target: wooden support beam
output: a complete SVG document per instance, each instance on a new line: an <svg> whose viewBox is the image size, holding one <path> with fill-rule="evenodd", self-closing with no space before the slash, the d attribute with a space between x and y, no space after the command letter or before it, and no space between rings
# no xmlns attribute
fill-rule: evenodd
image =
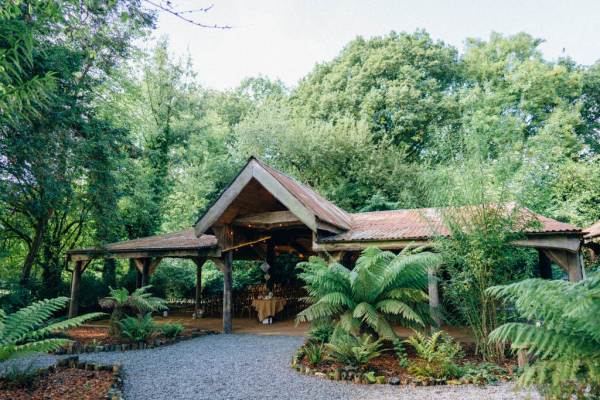
<svg viewBox="0 0 600 400"><path fill-rule="evenodd" d="M154 274L155 271L158 266L162 260L162 257L156 257L150 261L149 272L150 275Z"/></svg>
<svg viewBox="0 0 600 400"><path fill-rule="evenodd" d="M223 333L228 334L232 333L232 308L233 304L232 300L232 284L233 286L232 277L233 253L228 251L225 255L223 265L223 280L224 284L223 291Z"/></svg>
<svg viewBox="0 0 600 400"><path fill-rule="evenodd" d="M538 262L539 274L540 278L545 279L552 279L553 275L552 274L551 260L550 259L545 253L544 251L538 249L538 257L539 255Z"/></svg>
<svg viewBox="0 0 600 400"><path fill-rule="evenodd" d="M196 265L196 279L195 302L195 313L197 319L202 313L201 305L202 301L202 269L203 265L207 258L194 258L193 260Z"/></svg>
<svg viewBox="0 0 600 400"><path fill-rule="evenodd" d="M84 251L82 250L73 250L68 253L68 257L69 261L74 261L108 258L121 259L127 259L150 258L156 257L169 258L189 258L202 256L205 257L219 257L221 254L220 249L216 248L205 248L201 249L171 250L126 251L112 252L113 253L97 250Z"/></svg>
<svg viewBox="0 0 600 400"><path fill-rule="evenodd" d="M568 273L569 281L576 282L582 280L584 276L583 260L580 251L574 252L564 250L545 249L541 250L555 263L565 270Z"/></svg>
<svg viewBox="0 0 600 400"><path fill-rule="evenodd" d="M435 325L431 327L436 330L441 328L442 321L441 318L441 314L439 292L439 287L438 278L436 275L436 270L431 267L428 270L428 290L430 310L431 315Z"/></svg>
<svg viewBox="0 0 600 400"><path fill-rule="evenodd" d="M246 247L258 244L264 242L268 241L272 237L270 236L264 236L266 237L257 238L259 239L238 243L236 243L236 244L226 248L223 248L222 251L225 252L235 250Z"/></svg>
<svg viewBox="0 0 600 400"><path fill-rule="evenodd" d="M69 307L69 311L68 318L75 318L78 314L78 307L80 287L80 281L83 268L83 261L77 261L73 267L71 287L71 295Z"/></svg>
<svg viewBox="0 0 600 400"><path fill-rule="evenodd" d="M141 288L142 286L142 273L137 267L136 269L136 289Z"/></svg>
<svg viewBox="0 0 600 400"><path fill-rule="evenodd" d="M149 285L150 269L151 259L147 258L146 257L143 261L142 271L141 284L142 287L147 286Z"/></svg>
<svg viewBox="0 0 600 400"><path fill-rule="evenodd" d="M246 215L236 218L231 224L253 229L260 229L264 230L275 229L285 227L303 225L296 215L289 211L276 211L272 212L266 212Z"/></svg>

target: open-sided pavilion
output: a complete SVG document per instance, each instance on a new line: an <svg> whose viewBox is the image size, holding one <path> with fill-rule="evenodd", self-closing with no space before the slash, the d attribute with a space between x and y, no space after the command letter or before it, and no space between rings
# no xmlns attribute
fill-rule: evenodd
<svg viewBox="0 0 600 400"><path fill-rule="evenodd" d="M594 224L586 229L585 228L584 235L584 241L585 245L590 251L592 262L595 262L600 256L600 220Z"/></svg>
<svg viewBox="0 0 600 400"><path fill-rule="evenodd" d="M436 236L449 234L439 209L417 209L369 212L365 213L348 213L298 181L254 158L250 159L230 184L199 219L193 228L171 233L110 244L99 248L73 249L68 252L68 259L72 264L72 275L70 316L77 315L80 276L91 260L99 258L118 258L133 259L138 269L138 286L148 284L150 276L165 257L192 259L197 266L196 308L200 306L202 265L208 260L213 260L224 276L223 301L223 332L232 332L232 264L234 259L251 260L264 260L272 267L277 253L293 253L302 258L315 254L323 254L350 266L361 251L370 246L397 252L408 246L430 246ZM584 273L581 251L583 232L574 226L545 217L524 209L523 216L537 221L516 244L537 249L539 253L540 277L552 278L551 267L552 261L565 270L572 281L582 280ZM440 305L435 271L430 271L429 295L431 308L437 309Z"/></svg>

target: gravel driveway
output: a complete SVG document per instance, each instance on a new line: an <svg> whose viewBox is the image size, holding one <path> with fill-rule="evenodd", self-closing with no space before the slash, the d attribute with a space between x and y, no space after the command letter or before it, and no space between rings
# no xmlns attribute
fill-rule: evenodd
<svg viewBox="0 0 600 400"><path fill-rule="evenodd" d="M408 399L412 400L431 399L527 399L528 392L516 393L510 383L482 389L470 386L451 387L447 386L413 388L385 385L355 385L347 383L329 381L299 374L289 367L292 355L304 339L297 337L241 335L229 335L212 335L182 342L162 348L112 353L96 353L80 355L80 359L111 363L123 363L125 373L125 396L127 400L230 399L353 399Z"/></svg>

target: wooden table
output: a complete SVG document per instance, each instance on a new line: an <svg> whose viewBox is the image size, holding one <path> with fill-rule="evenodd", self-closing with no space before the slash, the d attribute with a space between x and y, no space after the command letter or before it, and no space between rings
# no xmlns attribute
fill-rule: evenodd
<svg viewBox="0 0 600 400"><path fill-rule="evenodd" d="M252 302L252 307L257 311L259 320L262 321L271 316L271 317L278 313L282 311L286 303L286 300L282 298L273 298L269 299L254 299Z"/></svg>

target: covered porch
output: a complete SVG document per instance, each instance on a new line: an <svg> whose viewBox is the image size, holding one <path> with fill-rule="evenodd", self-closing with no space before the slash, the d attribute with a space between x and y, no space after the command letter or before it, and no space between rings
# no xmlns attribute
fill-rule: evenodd
<svg viewBox="0 0 600 400"><path fill-rule="evenodd" d="M361 251L371 246L396 252L408 246L431 246L435 236L448 234L439 209L423 209L380 211L364 213L347 213L308 187L252 157L231 183L199 219L193 228L172 233L111 244L99 248L69 250L68 259L72 265L72 275L70 316L77 315L80 276L91 260L106 257L132 259L137 268L138 286L146 286L151 276L164 258L171 257L189 259L196 263L197 273L196 282L201 282L202 269L205 262L212 261L223 275L223 294L220 302L221 316L218 320L224 333L231 333L239 329L271 329L275 332L290 329L291 319L266 328L255 319L234 319L235 309L232 274L233 260L253 260L262 262L267 291L274 292L274 287L269 275L277 265L277 257L283 254L292 254L300 260L316 254L351 267ZM552 278L551 263L561 267L572 282L584 278L583 258L581 252L583 233L578 228L534 213L524 208L523 217L535 219L538 223L515 245L537 249L539 256L539 277ZM433 315L439 315L440 303L436 270L429 272L429 300ZM194 308L195 315L201 315L203 306L202 288L197 284ZM207 318L194 323L214 325L215 319ZM435 324L441 325L439 318Z"/></svg>

